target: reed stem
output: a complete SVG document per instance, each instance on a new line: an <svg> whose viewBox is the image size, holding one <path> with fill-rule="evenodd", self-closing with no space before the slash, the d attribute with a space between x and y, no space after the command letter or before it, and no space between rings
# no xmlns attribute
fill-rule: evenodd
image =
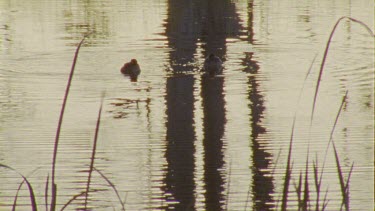
<svg viewBox="0 0 375 211"><path fill-rule="evenodd" d="M56 161L58 149L60 135L62 123L69 92L72 81L77 60L80 48L86 37L87 37L92 33L87 33L89 34L86 34L78 45L76 49L75 55L73 61L67 84L63 101L59 117L58 125L57 127L54 145L52 164L52 168L51 181L52 187L51 204L50 209L51 211L55 211L56 207L57 190L57 186L55 182L55 177Z"/></svg>

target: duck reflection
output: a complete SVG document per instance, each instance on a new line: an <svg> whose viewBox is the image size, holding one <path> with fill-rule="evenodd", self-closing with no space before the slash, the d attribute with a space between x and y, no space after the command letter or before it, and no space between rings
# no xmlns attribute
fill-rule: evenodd
<svg viewBox="0 0 375 211"><path fill-rule="evenodd" d="M225 200L224 186L225 186L225 169L223 136L224 136L226 120L225 100L224 89L224 77L213 74L202 75L201 86L201 96L202 98L204 135L203 139L204 155L204 171L205 195L205 210L224 210ZM209 58L211 54L225 62L226 50L226 38L239 35L240 27L234 4L229 1L218 1L208 0L202 2L201 12L203 16L202 22L203 28L201 36L202 46L204 50L204 57ZM220 63L220 69L222 68Z"/></svg>
<svg viewBox="0 0 375 211"><path fill-rule="evenodd" d="M271 195L274 191L273 178L270 174L271 158L271 154L267 152L264 141L260 141L258 137L266 133L266 129L261 124L264 111L265 110L263 96L259 93L258 75L258 71L260 68L256 61L253 60L253 52L246 52L243 61L244 71L254 74L248 77L249 97L249 108L251 112L251 127L252 131L251 138L251 146L253 154L251 160L253 161L252 168L253 174L252 182L253 206L252 210L271 210L274 206L274 201ZM249 19L248 34L248 43L253 44L253 40L254 35L253 28L253 1L250 1L248 5L248 15Z"/></svg>

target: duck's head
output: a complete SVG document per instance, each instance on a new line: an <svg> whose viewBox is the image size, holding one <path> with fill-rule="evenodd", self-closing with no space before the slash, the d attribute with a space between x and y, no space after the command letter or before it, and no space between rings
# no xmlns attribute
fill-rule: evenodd
<svg viewBox="0 0 375 211"><path fill-rule="evenodd" d="M135 59L131 59L131 64L135 64L133 65L137 64L137 60Z"/></svg>
<svg viewBox="0 0 375 211"><path fill-rule="evenodd" d="M211 59L211 60L215 58L215 55L212 53L209 54L209 59Z"/></svg>

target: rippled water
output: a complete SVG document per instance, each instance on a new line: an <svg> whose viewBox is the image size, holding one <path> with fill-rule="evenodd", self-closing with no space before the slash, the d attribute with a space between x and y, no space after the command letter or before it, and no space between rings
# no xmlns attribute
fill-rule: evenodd
<svg viewBox="0 0 375 211"><path fill-rule="evenodd" d="M338 27L331 45L319 90L313 122L310 128L312 103L316 82L326 43L333 26L340 16L350 16L364 22L370 26L374 26L373 1L252 1L168 1L158 0L136 1L129 0L99 1L16 1L0 1L0 163L11 166L29 179L33 186L40 209L44 208L45 182L50 174L55 134L63 97L76 46L86 32L92 32L81 48L64 118L57 158L58 209L86 188L91 154L101 95L105 92L104 102L95 161L95 167L115 185L128 210L263 210L279 208L294 113L297 112L292 159L293 167L289 208L295 209L297 196L294 187L309 155L310 189L314 199L313 159L322 166L330 134L344 94L348 89L348 97L333 135L345 177L355 163L350 180L350 205L352 210L373 210L374 184L374 41L363 27L354 22L342 21ZM118 210L122 207L114 191L99 173L93 172L88 207L94 210ZM325 164L322 191L328 190L328 210L338 210L342 199L332 147L329 147ZM0 172L0 210L10 210L22 179L12 171L2 168ZM223 75L212 78L204 78L199 71L206 56L212 52L223 58L225 69ZM140 62L142 72L136 83L119 73L122 64L134 57ZM30 209L27 188L22 187L18 201L19 210ZM84 209L84 197L77 197L68 209ZM313 70L304 83L310 64Z"/></svg>

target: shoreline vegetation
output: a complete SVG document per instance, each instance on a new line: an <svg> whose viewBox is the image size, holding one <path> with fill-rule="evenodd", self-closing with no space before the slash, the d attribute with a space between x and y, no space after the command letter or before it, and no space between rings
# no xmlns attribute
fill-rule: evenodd
<svg viewBox="0 0 375 211"><path fill-rule="evenodd" d="M336 126L343 108L345 106L348 95L348 90L342 98L341 106L338 110L330 135L325 152L323 163L319 165L318 158L312 161L312 168L314 184L309 184L309 173L310 165L309 144L307 150L305 172L300 172L298 180L294 185L295 190L291 191L289 187L292 179L293 163L292 158L295 124L297 116L297 112L295 112L292 125L287 159L287 163L284 176L283 190L281 196L282 199L276 202L275 209L279 210L278 203L281 201L280 210L284 211L288 209L288 198L291 193L296 193L298 205L298 210L325 210L329 202L328 196L328 190L322 190L322 179L329 147L332 145L342 198L341 209L348 210L350 209L349 185L354 166L353 162L347 175L345 176L340 163L340 158L333 138ZM57 158L60 134L66 105L80 49L85 39L94 32L85 35L77 46L74 57L65 92L62 106L56 131L51 169L51 177L47 174L45 185L44 201L46 210L54 211L58 208L56 206L58 195L58 185L55 181L56 163ZM84 210L88 210L88 199L90 191L91 176L95 172L99 174L108 185L112 188L116 195L121 206L121 210L125 210L126 199L121 199L120 195L115 186L103 172L96 168L94 164L100 124L102 110L105 93L103 92L99 108L93 143L87 181L85 190L71 197L71 199L63 204L60 210L64 210L71 204L80 197L84 197ZM336 29L342 20L347 20L359 24L365 28L370 35L374 38L375 36L372 30L364 23L356 19L345 16L338 19L332 30L328 39L320 67L316 85L311 116L310 129L311 129L321 81L330 45ZM0 168L5 168L18 174L22 179L15 194L12 210L16 210L17 206L17 200L22 186L26 183L29 192L30 204L30 208L34 211L38 210L38 206L33 187L28 178L10 166L0 163ZM305 78L305 83L311 71L315 58L314 58ZM228 200L226 200L226 211L228 208ZM300 102L303 86L298 101ZM310 186L314 186L315 190L313 190ZM246 205L252 202L246 201ZM228 185L228 195L229 193L229 183ZM313 194L316 198L312 199Z"/></svg>

